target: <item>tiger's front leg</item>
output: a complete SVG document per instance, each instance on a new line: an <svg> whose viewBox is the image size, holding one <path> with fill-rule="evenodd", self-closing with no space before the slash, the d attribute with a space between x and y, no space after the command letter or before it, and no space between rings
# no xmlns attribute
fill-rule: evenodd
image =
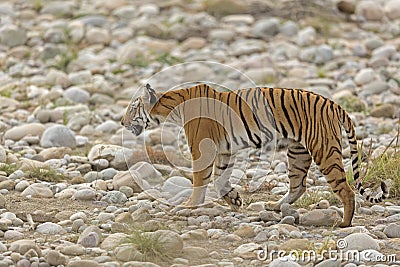
<svg viewBox="0 0 400 267"><path fill-rule="evenodd" d="M214 144L212 140L208 138L201 138L195 139L189 135L188 141L190 145L193 163L193 190L191 195L188 200L185 204L186 207L196 207L204 203L208 184L210 180L212 173L212 166L213 166L216 153L216 149Z"/></svg>
<svg viewBox="0 0 400 267"><path fill-rule="evenodd" d="M204 203L208 184L212 173L212 165L200 171L196 172L193 173L193 190L191 195L185 205L187 207L193 208L198 206Z"/></svg>
<svg viewBox="0 0 400 267"><path fill-rule="evenodd" d="M240 208L242 204L242 200L238 192L231 185L230 180L229 180L233 170L233 162L231 162L231 154L218 154L215 161L214 168L214 183L218 196L223 198L234 211L236 211Z"/></svg>

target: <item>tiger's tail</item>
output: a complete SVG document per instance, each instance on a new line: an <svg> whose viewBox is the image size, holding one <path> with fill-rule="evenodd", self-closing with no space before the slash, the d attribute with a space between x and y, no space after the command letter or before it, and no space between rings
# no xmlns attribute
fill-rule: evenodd
<svg viewBox="0 0 400 267"><path fill-rule="evenodd" d="M346 132L349 141L351 158L352 167L355 186L360 194L368 201L372 203L377 203L381 202L389 196L390 189L391 185L391 181L390 179L381 182L380 188L376 194L372 195L371 189L365 189L362 184L362 182L359 178L360 174L359 162L358 157L358 150L355 130L354 128L354 124L345 110L339 106L339 112L341 115L341 122Z"/></svg>

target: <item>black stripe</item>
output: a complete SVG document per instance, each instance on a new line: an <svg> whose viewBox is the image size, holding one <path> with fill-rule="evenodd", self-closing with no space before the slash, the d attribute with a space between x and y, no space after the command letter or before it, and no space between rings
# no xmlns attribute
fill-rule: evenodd
<svg viewBox="0 0 400 267"><path fill-rule="evenodd" d="M286 118L287 122L288 123L294 137L295 133L295 132L292 121L291 120L290 116L285 106L285 98L284 100L285 95L285 91L283 89L281 92L281 104L283 112Z"/></svg>
<svg viewBox="0 0 400 267"><path fill-rule="evenodd" d="M243 109L242 104L243 100L240 96L239 103L239 108L240 116L245 128L247 135L252 143L257 147L261 147L261 140L257 135L255 136L258 142L257 142L254 140L248 124L243 112Z"/></svg>
<svg viewBox="0 0 400 267"><path fill-rule="evenodd" d="M275 101L273 91L275 89L269 88L269 92L270 98L273 108L276 108L275 103Z"/></svg>
<svg viewBox="0 0 400 267"><path fill-rule="evenodd" d="M288 134L285 128L282 123L279 123L279 124L281 128L281 132L285 139L286 138L288 137Z"/></svg>
<svg viewBox="0 0 400 267"><path fill-rule="evenodd" d="M176 99L172 97L167 95L168 94L164 94L161 98L161 99L166 98L164 99L174 100Z"/></svg>
<svg viewBox="0 0 400 267"><path fill-rule="evenodd" d="M336 169L342 172L343 170L343 168L337 163L333 163L335 164L332 164L323 170L323 174L325 175L329 175L330 171L331 172L335 169Z"/></svg>
<svg viewBox="0 0 400 267"><path fill-rule="evenodd" d="M302 126L301 117L299 113L300 110L299 109L297 104L297 100L295 97L294 92L296 91L292 90L291 89L291 93L290 93L292 101L290 105L289 105L291 110L294 115L295 119L297 123L298 128L296 133L294 133L294 137L297 142L300 142L302 138Z"/></svg>
<svg viewBox="0 0 400 267"><path fill-rule="evenodd" d="M230 164L226 164L222 166L215 165L215 167L221 170L224 170L228 168L232 168L234 165L234 163L228 163Z"/></svg>
<svg viewBox="0 0 400 267"><path fill-rule="evenodd" d="M203 180L208 179L211 177L212 173L212 171L210 171L210 173L206 176L202 178Z"/></svg>
<svg viewBox="0 0 400 267"><path fill-rule="evenodd" d="M306 149L294 151L294 150L289 149L288 152L289 153L296 155L298 155L309 154L309 153Z"/></svg>

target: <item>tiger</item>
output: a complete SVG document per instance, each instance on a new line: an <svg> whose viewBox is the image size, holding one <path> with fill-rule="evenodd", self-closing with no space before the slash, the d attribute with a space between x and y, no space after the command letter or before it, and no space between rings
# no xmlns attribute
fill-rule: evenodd
<svg viewBox="0 0 400 267"><path fill-rule="evenodd" d="M283 203L293 204L306 190L306 181L310 164L314 161L337 197L341 200L344 208L343 217L337 225L341 227L351 227L355 209L355 194L347 181L343 163L342 148L342 126L348 138L355 187L359 193L372 203L378 203L389 196L390 182L382 182L377 193L373 195L371 189L364 189L360 179L357 139L353 122L346 111L335 102L319 94L301 89L258 87L221 92L204 83L185 88L157 93L148 83L145 87L144 94L132 99L121 119L121 125L137 136L147 129L153 128L164 122L171 122L183 127L192 159L193 177L193 191L184 206L193 207L204 204L207 185L213 175L216 193L229 204L232 210L237 211L243 203L238 191L229 183L234 163L231 156L241 149L251 147L260 148L278 137L290 141L287 148L289 188L287 193L276 202L269 201L268 203L272 210L279 211Z"/></svg>

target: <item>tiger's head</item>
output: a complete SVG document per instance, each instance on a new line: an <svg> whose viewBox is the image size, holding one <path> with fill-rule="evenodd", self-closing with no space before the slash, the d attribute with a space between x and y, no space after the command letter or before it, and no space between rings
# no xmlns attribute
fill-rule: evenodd
<svg viewBox="0 0 400 267"><path fill-rule="evenodd" d="M127 108L126 112L123 116L121 120L121 125L138 137L145 129L152 128L160 124L160 119L154 118L150 115L150 111L152 107L156 102L157 98L155 90L148 84L146 84L146 88L144 94L138 97L132 99Z"/></svg>

